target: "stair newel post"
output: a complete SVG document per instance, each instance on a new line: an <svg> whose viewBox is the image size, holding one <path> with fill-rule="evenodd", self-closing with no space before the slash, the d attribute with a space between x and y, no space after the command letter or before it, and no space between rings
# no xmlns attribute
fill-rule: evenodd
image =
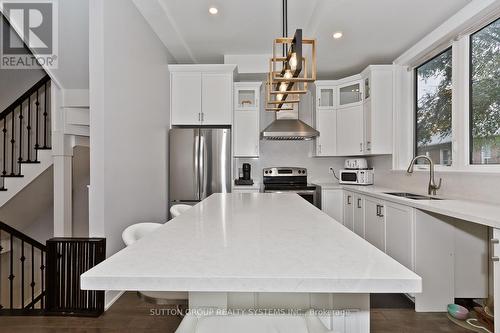
<svg viewBox="0 0 500 333"><path fill-rule="evenodd" d="M40 250L40 254L41 262L40 268L41 276L40 275L41 283L41 290L42 294L45 294L45 289L46 291L45 284L45 268L44 261L45 263L44 256L45 256L44 251ZM44 309L45 309L45 302L44 304L45 297L42 297L41 302L41 308Z"/></svg>
<svg viewBox="0 0 500 333"><path fill-rule="evenodd" d="M27 124L26 130L27 128L27 158L26 162L31 162L31 116L31 95L28 99L28 103Z"/></svg>
<svg viewBox="0 0 500 333"><path fill-rule="evenodd" d="M34 247L35 246L31 245L31 265L32 281L30 285L31 287L31 291L32 295L31 299L32 299L33 308L34 308L35 292L35 284L36 286L35 279L35 271L34 260L35 262L34 253Z"/></svg>
<svg viewBox="0 0 500 333"><path fill-rule="evenodd" d="M12 121L11 128L11 136L10 134L11 140L10 139L11 144L11 170L10 174L11 176L15 176L15 170L14 166L15 158L15 110L14 108L12 115L11 123Z"/></svg>
<svg viewBox="0 0 500 333"><path fill-rule="evenodd" d="M24 242L25 241L21 240L21 255L20 259L21 263L21 307L24 308L25 292L24 294L25 278L25 263L24 246Z"/></svg>
<svg viewBox="0 0 500 333"><path fill-rule="evenodd" d="M14 278L13 271L14 271L13 266L14 256L13 258L14 252L13 236L11 233L10 238L10 274L8 278L9 278L10 282L10 308L12 309L14 308L13 303L13 298L14 300L13 294L13 290L14 286L13 283Z"/></svg>
<svg viewBox="0 0 500 333"><path fill-rule="evenodd" d="M47 87L47 83L45 83L44 88L44 110L43 114L44 120L44 139L43 137L44 143L43 148L46 149L48 148L47 143L47 115L48 117L47 108L47 95L48 91Z"/></svg>
<svg viewBox="0 0 500 333"><path fill-rule="evenodd" d="M36 121L35 130L35 161L38 161L38 157L39 139L39 104L40 106L39 99L39 89L37 89L36 94L36 101L35 106L36 104L36 108L35 123Z"/></svg>
<svg viewBox="0 0 500 333"><path fill-rule="evenodd" d="M2 285L2 258L1 254L3 250L2 244L0 241L0 286L3 286ZM3 307L1 303L2 297L2 288L0 287L0 309L1 311ZM2 239L1 234L1 229L0 232L0 239Z"/></svg>

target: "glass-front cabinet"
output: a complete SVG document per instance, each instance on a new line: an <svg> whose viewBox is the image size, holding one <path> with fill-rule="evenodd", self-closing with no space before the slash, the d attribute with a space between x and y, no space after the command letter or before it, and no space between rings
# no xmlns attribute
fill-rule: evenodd
<svg viewBox="0 0 500 333"><path fill-rule="evenodd" d="M259 97L260 89L249 87L244 85L244 86L235 88L235 110L256 110L259 106Z"/></svg>
<svg viewBox="0 0 500 333"><path fill-rule="evenodd" d="M233 149L234 157L258 157L260 153L260 123L259 119L260 115L260 104L261 82L234 82L234 108L233 131Z"/></svg>
<svg viewBox="0 0 500 333"><path fill-rule="evenodd" d="M330 109L335 107L335 102L334 98L335 94L334 91L334 87L319 87L317 88L318 96L318 108L323 109Z"/></svg>
<svg viewBox="0 0 500 333"><path fill-rule="evenodd" d="M364 83L361 79L357 81L351 82L341 85L339 85L338 90L338 107L342 108L343 107L349 107L361 104L363 101L363 91Z"/></svg>

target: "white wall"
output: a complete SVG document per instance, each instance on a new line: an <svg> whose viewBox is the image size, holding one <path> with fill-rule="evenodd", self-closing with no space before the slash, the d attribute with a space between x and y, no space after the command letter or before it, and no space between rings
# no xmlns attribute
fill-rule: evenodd
<svg viewBox="0 0 500 333"><path fill-rule="evenodd" d="M470 199L489 202L497 204L500 202L500 174L496 173L446 172L436 172L436 181L439 181L439 177L443 179L442 187L437 193L446 197ZM427 192L427 187L429 179L429 173L425 171L416 171L410 175L403 171L391 171L392 163L391 156L380 156L370 158L370 162L375 169L375 185L412 192Z"/></svg>
<svg viewBox="0 0 500 333"><path fill-rule="evenodd" d="M130 0L91 0L90 7L90 105L91 110L90 123L91 132L90 139L90 219L89 232L90 236L105 236L107 240L107 252L108 256L124 247L120 234L129 225L143 221L167 221L167 131L169 124L169 80L167 52L163 45Z"/></svg>

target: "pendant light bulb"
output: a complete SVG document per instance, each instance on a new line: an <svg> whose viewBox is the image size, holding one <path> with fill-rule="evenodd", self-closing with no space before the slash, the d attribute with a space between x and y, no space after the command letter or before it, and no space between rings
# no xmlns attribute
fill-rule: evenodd
<svg viewBox="0 0 500 333"><path fill-rule="evenodd" d="M297 67L298 62L297 58L297 55L294 51L291 55L290 60L289 58L289 63L291 70L295 71L295 70Z"/></svg>
<svg viewBox="0 0 500 333"><path fill-rule="evenodd" d="M277 94L276 96L277 100L281 100L280 101L283 99L284 95L282 94Z"/></svg>
<svg viewBox="0 0 500 333"><path fill-rule="evenodd" d="M284 78L287 79L288 79L292 78L292 74L291 70L287 69L284 74Z"/></svg>
<svg viewBox="0 0 500 333"><path fill-rule="evenodd" d="M281 92L285 92L287 89L287 84L284 82L282 82L279 87L279 91Z"/></svg>

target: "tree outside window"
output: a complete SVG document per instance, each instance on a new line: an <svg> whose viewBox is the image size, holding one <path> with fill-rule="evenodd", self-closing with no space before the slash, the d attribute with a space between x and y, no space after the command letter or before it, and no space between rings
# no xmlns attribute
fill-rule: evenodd
<svg viewBox="0 0 500 333"><path fill-rule="evenodd" d="M471 60L470 75L470 164L500 164L500 19L497 20L470 36L470 56Z"/></svg>
<svg viewBox="0 0 500 333"><path fill-rule="evenodd" d="M450 48L415 69L416 87L416 117L415 140L415 151L416 155L426 155L432 159L436 164L451 165L452 161L452 53L452 49Z"/></svg>

